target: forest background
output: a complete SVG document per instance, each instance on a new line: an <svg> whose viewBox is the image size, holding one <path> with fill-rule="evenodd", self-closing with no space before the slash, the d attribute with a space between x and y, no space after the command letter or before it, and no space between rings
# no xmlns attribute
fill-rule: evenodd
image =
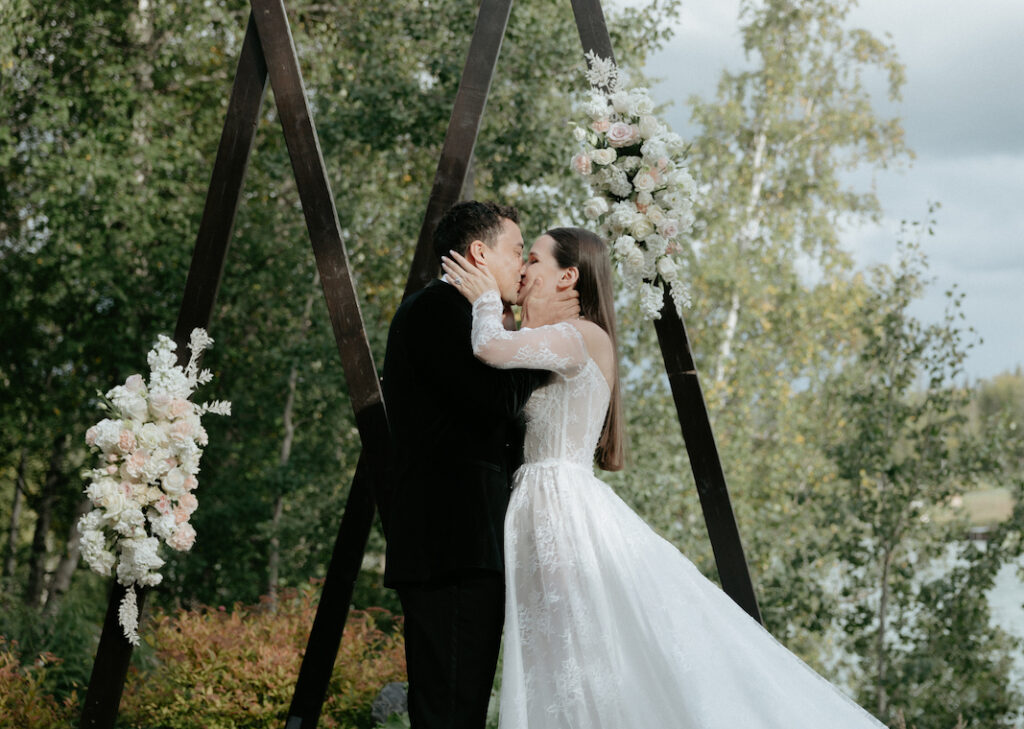
<svg viewBox="0 0 1024 729"><path fill-rule="evenodd" d="M929 282L926 254L935 223L931 212L903 228L893 263L864 268L842 244L843 228L882 214L869 171L911 163L912 153L895 110L906 75L896 47L849 22L851 3L840 0L742 2L737 26L748 60L742 69L723 69L716 93L685 101L693 131L688 163L701 188L698 223L685 264L694 304L684 312L765 622L773 634L887 723L927 728L1024 726L1024 676L1018 640L991 620L990 591L997 577L1020 562L1024 521L1024 377L1019 370L970 382L963 361L978 339L962 318L962 295L951 289L945 318L920 322L912 312ZM80 565L74 524L84 509L85 429L100 418L96 394L145 369L145 350L174 325L248 11L241 2L178 3L3 0L0 15L0 521L5 527L0 617L0 681L38 711L71 712L88 675L109 584ZM217 343L204 362L217 376L201 397L232 400L234 415L209 421L194 550L169 557L163 584L149 597L154 619L128 687L126 726L270 726L287 698L315 580L323 575L360 447L274 106L267 99L211 331ZM295 0L289 12L375 359L381 364L387 327L401 295L475 18L476 4L452 1L332 4ZM524 1L513 8L465 194L519 205L528 241L553 224L582 223L583 183L570 173L572 103L586 92L570 4ZM606 479L639 513L714 579L714 565L653 330L624 289L618 302L631 453L628 468ZM189 649L169 646L172 635L235 635L238 650L282 632L274 620L288 620L291 650L277 645L280 674L247 677L265 686L211 690L266 708L232 724L197 718L204 693L181 688L178 718L152 714L163 699L132 692L132 683L171 684ZM643 85L646 58L666 43L679 2L656 0L606 11L618 60ZM380 586L382 537L374 531L355 599L356 607L399 610L394 595ZM379 672L336 686L338 694L373 693L373 680L396 672L382 651ZM386 612L372 611L362 625L378 639L394 631ZM884 77L889 99L872 98L863 79ZM340 724L365 725L367 712L339 712Z"/></svg>

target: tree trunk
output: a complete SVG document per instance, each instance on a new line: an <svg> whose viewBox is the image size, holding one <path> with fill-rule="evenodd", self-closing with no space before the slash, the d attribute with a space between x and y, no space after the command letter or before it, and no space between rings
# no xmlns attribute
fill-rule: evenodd
<svg viewBox="0 0 1024 729"><path fill-rule="evenodd" d="M880 718L885 716L887 709L887 693L884 686L887 666L885 648L885 635L887 627L887 615L889 596L889 590L888 579L893 552L891 548L886 547L883 554L879 608L878 614L879 618L878 631L876 635L876 672L877 706L876 716Z"/></svg>
<svg viewBox="0 0 1024 729"><path fill-rule="evenodd" d="M88 499L82 499L77 506L68 532L65 551L49 583L44 611L44 617L52 617L57 614L61 600L70 588L71 581L79 562L81 536L77 526L80 518L90 511L92 504Z"/></svg>
<svg viewBox="0 0 1024 729"><path fill-rule="evenodd" d="M21 452L16 474L9 527L9 533L6 553L4 562L3 573L4 577L13 577L16 567L17 538L21 512L22 495L25 491L25 474L27 446L23 446Z"/></svg>
<svg viewBox="0 0 1024 729"><path fill-rule="evenodd" d="M38 607L44 590L45 565L47 554L47 540L50 530L53 509L59 484L62 478L61 472L64 454L67 446L67 437L61 434L53 442L50 459L43 485L36 508L37 517L29 560L29 572L24 602L33 607Z"/></svg>
<svg viewBox="0 0 1024 729"><path fill-rule="evenodd" d="M280 521L283 509L283 491L279 490L275 500L272 522L272 530L268 563L268 592L269 604L271 611L276 611L278 590L280 554L279 531ZM284 436L279 457L279 466L281 470L285 469L289 461L295 432L293 417L295 395L297 384L298 368L297 364L293 364L289 377L287 395L283 415Z"/></svg>
<svg viewBox="0 0 1024 729"><path fill-rule="evenodd" d="M766 145L766 125L762 124L755 136L752 162L751 186L744 212L744 221L737 243L737 264L741 263L742 257L756 238L760 230L763 214L758 207L764 183L767 177L767 172L764 168L764 156ZM726 321L724 333L717 360L715 375L715 382L722 383L726 377L726 368L732 354L732 344L736 335L741 303L738 288L734 288Z"/></svg>
<svg viewBox="0 0 1024 729"><path fill-rule="evenodd" d="M133 157L133 163L135 167L135 182L140 185L145 184L149 176L150 168L144 152L149 144L149 108L143 105L135 114L132 119L133 130L131 135L132 145L136 151ZM153 22L150 0L137 0L137 9L131 19L131 28L135 43L141 48L152 52L153 30ZM147 59L151 57L149 53L144 53L137 69L138 86L145 94L153 90L153 64Z"/></svg>
<svg viewBox="0 0 1024 729"><path fill-rule="evenodd" d="M283 491L279 490L275 499L272 518L268 560L268 600L269 608L273 613L277 608L280 562L280 545L279 534L280 522L283 510ZM279 458L279 468L282 473L289 463L295 433L294 414L294 404L297 387L298 369L298 361L292 365L289 377L287 394L282 418L284 433ZM300 334L305 335L311 327L311 316L320 281L319 272L315 271L311 288L305 302L300 327Z"/></svg>

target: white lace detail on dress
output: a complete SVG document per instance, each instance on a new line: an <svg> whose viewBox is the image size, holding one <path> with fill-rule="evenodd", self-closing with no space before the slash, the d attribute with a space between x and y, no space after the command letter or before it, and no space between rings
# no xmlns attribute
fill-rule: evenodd
<svg viewBox="0 0 1024 729"><path fill-rule="evenodd" d="M528 424L523 458L527 464L548 460L566 460L584 466L591 472L593 456L602 429L611 394L600 368L589 355L581 332L569 322L516 331L505 330L501 322L503 308L497 291L488 291L473 303L472 351L483 361L496 367L537 369L553 371L553 377L533 393L525 409Z"/></svg>

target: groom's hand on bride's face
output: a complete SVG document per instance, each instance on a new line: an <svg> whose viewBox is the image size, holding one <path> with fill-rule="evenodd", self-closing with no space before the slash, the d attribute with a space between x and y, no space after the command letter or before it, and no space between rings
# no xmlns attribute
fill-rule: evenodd
<svg viewBox="0 0 1024 729"><path fill-rule="evenodd" d="M567 320L579 318L580 313L579 299L578 292L573 288L557 288L553 290L544 290L542 277L536 277L522 297L522 321L524 327L534 328Z"/></svg>

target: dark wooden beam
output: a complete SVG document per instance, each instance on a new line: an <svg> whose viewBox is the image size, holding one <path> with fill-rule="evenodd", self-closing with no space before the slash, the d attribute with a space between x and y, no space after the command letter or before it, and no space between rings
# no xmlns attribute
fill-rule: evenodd
<svg viewBox="0 0 1024 729"><path fill-rule="evenodd" d="M699 495L723 590L753 618L762 622L752 581L749 573L705 402L699 383L684 323L676 311L670 296L666 291L661 318L655 325L682 431ZM600 0L571 0L584 54L593 51L601 58L615 59Z"/></svg>
<svg viewBox="0 0 1024 729"><path fill-rule="evenodd" d="M186 346L191 329L198 327L208 328L222 273L266 87L267 71L256 34L256 28L250 15L223 129L175 331L179 364L186 364L190 356ZM115 582L112 589L79 725L83 729L114 729L132 650L118 622L118 607L127 589ZM136 589L140 615L146 596L146 590Z"/></svg>
<svg viewBox="0 0 1024 729"><path fill-rule="evenodd" d="M491 83L511 10L512 0L482 0L477 20L444 142L403 298L419 290L436 277L439 269L432 247L433 232L444 212L458 201L467 175Z"/></svg>
<svg viewBox="0 0 1024 729"><path fill-rule="evenodd" d="M723 590L755 620L762 621L753 585L747 565L738 528L731 504L725 478L694 362L684 322L678 314L670 294L665 291L661 318L654 322L686 447L694 477Z"/></svg>
<svg viewBox="0 0 1024 729"><path fill-rule="evenodd" d="M317 724L346 622L351 598L374 515L373 484L381 484L388 434L386 414L375 364L366 334L319 142L309 105L290 28L282 0L252 0L252 6L302 206L363 447L363 452L350 490L286 721L288 729L307 729Z"/></svg>

